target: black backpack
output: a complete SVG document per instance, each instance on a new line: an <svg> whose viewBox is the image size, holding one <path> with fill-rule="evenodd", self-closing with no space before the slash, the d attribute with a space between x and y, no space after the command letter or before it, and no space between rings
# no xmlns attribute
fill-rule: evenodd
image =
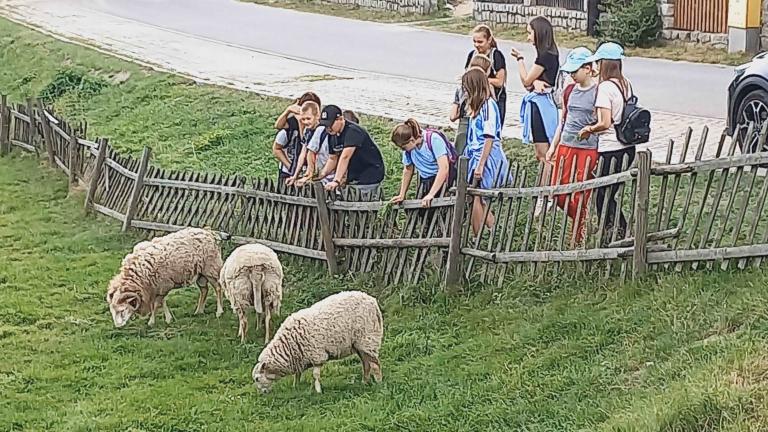
<svg viewBox="0 0 768 432"><path fill-rule="evenodd" d="M651 113L646 109L638 105L638 100L633 91L629 98L625 97L621 86L613 80L611 80L619 89L624 100L624 107L621 122L614 125L618 142L627 145L634 145L643 144L649 142L651 129Z"/></svg>

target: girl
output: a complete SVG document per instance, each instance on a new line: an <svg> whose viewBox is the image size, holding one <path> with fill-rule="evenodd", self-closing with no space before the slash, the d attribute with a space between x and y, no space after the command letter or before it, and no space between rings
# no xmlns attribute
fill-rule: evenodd
<svg viewBox="0 0 768 432"><path fill-rule="evenodd" d="M574 83L565 88L562 120L553 141L553 145L547 154L547 160L554 165L554 173L560 173L559 181L553 175L552 184L568 184L572 181L579 182L591 179L598 159L598 138L595 134L587 136L583 139L579 137L582 129L596 122L595 101L598 86L593 78L593 67L589 59L592 55L592 51L582 47L571 51L561 69L573 77ZM555 200L560 208L565 208L566 200L568 202L567 215L574 220L572 241L579 244L584 236L584 223L591 191L574 193L568 201L566 195L558 195ZM576 172L572 174L571 170L574 166L574 160Z"/></svg>
<svg viewBox="0 0 768 432"><path fill-rule="evenodd" d="M467 95L467 110L470 117L467 134L467 142L463 154L469 159L468 172L468 181L472 184L479 183L479 187L486 189L505 185L508 180L509 163L501 147L501 124L499 108L490 91L486 74L480 69L469 69L462 78L462 85ZM475 197L471 217L473 232L477 236L484 222L488 228L494 224L494 216L489 211L488 218L484 221L485 208L488 204L479 197Z"/></svg>
<svg viewBox="0 0 768 432"><path fill-rule="evenodd" d="M524 96L521 106L521 122L523 126L523 134L522 139L525 144L533 143L537 160L544 163L558 125L558 110L551 93L543 93L534 91L534 85L538 80L546 87L554 87L559 69L559 52L555 40L551 23L544 17L539 16L532 19L527 26L528 41L536 47L537 56L530 70L526 68L524 58L518 50L513 48L510 54L517 60L519 76L522 84L529 92ZM549 165L545 163L540 182L541 186L546 184L549 177ZM541 213L541 199L536 202L536 214Z"/></svg>
<svg viewBox="0 0 768 432"><path fill-rule="evenodd" d="M454 101L452 105L450 116L450 121L453 122L466 116L466 96L461 85L459 85L455 93ZM480 54L476 54L472 59L467 70L474 68L478 68L484 71L489 76L491 72L492 62L487 56Z"/></svg>
<svg viewBox="0 0 768 432"><path fill-rule="evenodd" d="M391 135L391 141L403 151L402 161L404 166L399 194L390 201L397 205L405 199L414 171L418 171L421 180L417 196L422 202L422 207L430 207L433 199L440 194L444 186L450 187L455 179L456 172L454 154L451 149L451 145L442 133L431 130L423 130L415 119L409 119L394 128Z"/></svg>
<svg viewBox="0 0 768 432"><path fill-rule="evenodd" d="M632 164L635 158L635 147L621 144L616 137L615 130L610 130L622 120L626 99L633 95L632 83L623 75L622 60L624 56L622 47L615 43L610 42L600 45L594 55L587 60L597 62L599 70L599 83L595 105L597 109L597 124L583 128L581 134L585 137L597 134L601 135L598 150L602 166L599 175L604 176L620 172L625 159L627 160L627 168ZM619 184L597 189L596 202L599 217L603 217L602 213L606 198L608 201L602 238L603 246L611 241L614 225L618 223L617 238L623 239L627 229L627 221L621 209L617 208L616 195L619 189ZM610 170L613 163L614 169Z"/></svg>
<svg viewBox="0 0 768 432"><path fill-rule="evenodd" d="M503 125L505 119L507 94L506 93L506 79L507 75L505 58L502 52L498 50L498 46L490 28L486 25L477 25L472 32L474 50L470 51L467 57L464 68L468 69L473 58L478 54L486 55L491 61L490 73L487 78L486 81L492 86L499 110L501 124Z"/></svg>

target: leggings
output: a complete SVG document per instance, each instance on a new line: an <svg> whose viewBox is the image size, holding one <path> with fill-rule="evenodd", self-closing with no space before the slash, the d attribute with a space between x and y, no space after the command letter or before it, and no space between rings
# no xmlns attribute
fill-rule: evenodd
<svg viewBox="0 0 768 432"><path fill-rule="evenodd" d="M626 218L616 200L616 196L620 188L620 184L603 187L596 190L596 199L597 213L601 221L603 216L602 212L605 205L606 213L605 222L602 236L601 247L605 247L611 242L614 226L618 223L616 238L621 240L625 237L628 224ZM599 177L611 175L622 171L622 166L625 156L629 157L627 166L631 166L635 158L636 151L634 146L627 146L626 148L619 150L600 153L600 158L602 161L602 165ZM613 171L611 169L611 164L615 164ZM606 198L608 202L606 206L605 204Z"/></svg>

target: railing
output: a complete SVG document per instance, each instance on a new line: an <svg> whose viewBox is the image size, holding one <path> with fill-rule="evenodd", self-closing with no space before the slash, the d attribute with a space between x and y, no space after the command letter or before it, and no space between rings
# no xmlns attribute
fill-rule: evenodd
<svg viewBox="0 0 768 432"><path fill-rule="evenodd" d="M728 28L727 24L728 18L728 6L729 0L676 0L674 11L674 28L682 30L697 31L709 33L726 33Z"/></svg>

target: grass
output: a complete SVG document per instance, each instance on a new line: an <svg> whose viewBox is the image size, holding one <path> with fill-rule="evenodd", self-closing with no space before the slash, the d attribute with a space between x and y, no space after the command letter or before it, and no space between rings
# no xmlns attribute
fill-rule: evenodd
<svg viewBox="0 0 768 432"><path fill-rule="evenodd" d="M285 1L265 0L241 0L248 2L264 5L367 21L390 23L403 23L450 33L469 34L471 30L478 22L470 17L452 17L448 11L426 16L412 15L403 15L396 12L375 10L352 5L333 4L307 0L289 0ZM627 48L627 54L631 56L728 65L739 65L751 61L752 55L744 53L729 53L724 49L703 45L660 40L654 46ZM566 48L585 46L593 49L600 43L598 39L579 33L560 30L556 34L559 45ZM522 26L489 23L493 27L494 35L500 39L526 44L526 28Z"/></svg>
<svg viewBox="0 0 768 432"><path fill-rule="evenodd" d="M397 287L386 291L366 281L330 279L291 261L286 262L286 297L283 309L287 314L341 289L363 289L379 297L385 316L385 336L382 357L385 380L381 385L362 386L358 361L348 359L325 366L323 395L312 394L309 373L295 390L289 378L280 382L269 396L258 395L249 375L262 346L253 330L249 344L240 345L236 336L236 319L230 311L217 321L210 298L205 316L192 316L197 290L184 288L168 297L177 321L150 329L138 319L119 331L113 328L104 299L105 285L136 238L119 234L115 222L82 216L82 196L67 197L66 178L45 168L35 158L14 156L0 160L0 353L0 430L93 431L311 430L370 431L400 430L661 431L749 431L768 428L768 315L768 275L763 271L671 275L622 286L562 276L549 287L518 281L499 290L476 288L457 298L424 296L430 287Z"/></svg>

